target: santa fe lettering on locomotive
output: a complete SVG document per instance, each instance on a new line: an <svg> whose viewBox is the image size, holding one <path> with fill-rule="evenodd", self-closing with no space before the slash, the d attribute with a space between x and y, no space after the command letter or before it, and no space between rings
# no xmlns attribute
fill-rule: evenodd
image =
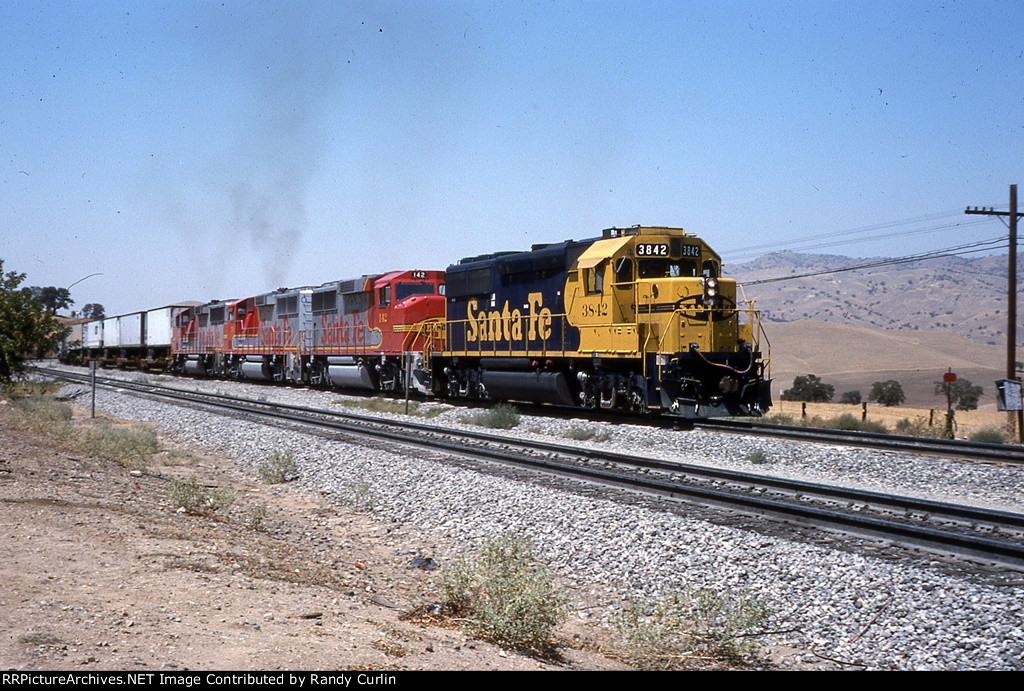
<svg viewBox="0 0 1024 691"><path fill-rule="evenodd" d="M467 306L468 329L466 338L468 342L515 341L523 341L523 326L524 318L519 308L510 310L508 300L501 310L486 311L478 308L478 299L469 299ZM535 292L528 295L526 323L527 327L527 340L547 340L551 335L552 314L550 309L543 307L543 293Z"/></svg>

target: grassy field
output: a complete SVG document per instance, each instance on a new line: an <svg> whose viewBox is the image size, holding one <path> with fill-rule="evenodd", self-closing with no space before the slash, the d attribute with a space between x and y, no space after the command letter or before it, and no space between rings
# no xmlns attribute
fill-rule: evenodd
<svg viewBox="0 0 1024 691"><path fill-rule="evenodd" d="M895 431L898 421L905 419L922 427L928 427L931 421L931 428L940 431L944 428L946 408L885 407L869 403L867 407L867 420L883 424L890 431ZM982 430L997 429L1006 433L1007 413L980 411L955 411L956 438L965 439ZM819 416L824 419L833 419L845 414L850 414L860 419L863 414L862 405L848 405L833 403L809 403L805 404L807 417ZM770 415L787 415L799 421L802 411L802 403L795 401L775 401Z"/></svg>

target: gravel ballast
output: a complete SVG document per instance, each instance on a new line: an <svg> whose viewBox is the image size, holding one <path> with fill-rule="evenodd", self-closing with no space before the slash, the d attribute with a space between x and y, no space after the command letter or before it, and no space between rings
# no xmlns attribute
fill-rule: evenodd
<svg viewBox="0 0 1024 691"><path fill-rule="evenodd" d="M343 500L357 489L369 490L376 515L414 526L447 543L468 549L488 536L508 530L523 532L535 540L543 559L578 586L590 605L613 605L622 598L645 598L676 590L703 587L756 596L768 604L773 614L767 628L780 633L764 637L763 644L804 650L782 660L783 665L830 660L871 669L1024 669L1024 573L1002 576L990 570L928 563L928 559L895 559L890 551L851 550L717 524L688 515L595 496L592 491L571 491L423 459L423 452L386 451L100 390L96 406L117 417L147 421L176 436L223 452L250 469L274 451L292 451L301 473L299 483L311 492L328 492ZM555 420L527 416L509 435L559 439L584 446L594 443L565 440L568 428L590 428L608 439L594 445L677 460L1005 509L1024 512L1024 471L887 452L746 437L705 431L676 432L637 425ZM166 384L311 406L348 410L337 403L347 398L335 393L221 382L186 381L154 375L126 375ZM424 423L450 427L464 426L472 411L446 407L446 412ZM756 466L748 459L755 448L761 450Z"/></svg>

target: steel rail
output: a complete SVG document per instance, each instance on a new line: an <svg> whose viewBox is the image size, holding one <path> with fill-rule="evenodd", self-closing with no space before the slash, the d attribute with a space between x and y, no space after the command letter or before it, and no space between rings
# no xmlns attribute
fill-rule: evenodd
<svg viewBox="0 0 1024 691"><path fill-rule="evenodd" d="M1024 446L921 437L862 431L829 429L722 419L693 421L696 426L712 430L834 444L840 444L887 450L909 452L1024 465Z"/></svg>
<svg viewBox="0 0 1024 691"><path fill-rule="evenodd" d="M530 456L526 449L635 467L642 467L709 480L789 492L799 497L811 495L838 501L942 517L958 521L981 522L1015 530L1024 529L1024 515L894 495L638 457L601 450L585 449L547 442L525 441L487 433L447 429L413 422L395 421L347 412L325 410L107 378L97 378L98 385L177 400L192 405L197 403L247 414L279 419L436 451L441 450L454 455L517 466L621 488L646 491L673 498L683 498L718 507L801 522L823 528L875 538L888 539L934 551L955 553L1024 568L1024 544L851 513L846 513L795 502L784 502L747 493L721 490L668 479L659 479ZM42 371L79 382L88 380L87 376L57 370ZM467 446L467 439L505 446L501 449ZM449 439L412 438L409 431L442 436ZM508 450L512 445L521 447L520 451Z"/></svg>

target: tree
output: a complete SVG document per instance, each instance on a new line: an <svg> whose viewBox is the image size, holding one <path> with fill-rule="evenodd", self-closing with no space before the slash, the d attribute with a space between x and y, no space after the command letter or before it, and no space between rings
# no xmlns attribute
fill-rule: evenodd
<svg viewBox="0 0 1024 691"><path fill-rule="evenodd" d="M74 302L70 297L70 292L65 288L58 288L53 286L43 287L33 286L27 289L42 305L45 309L51 313L55 313L57 310L69 308Z"/></svg>
<svg viewBox="0 0 1024 691"><path fill-rule="evenodd" d="M84 307L81 314L82 318L96 320L105 318L105 309L103 305L99 303L88 303Z"/></svg>
<svg viewBox="0 0 1024 691"><path fill-rule="evenodd" d="M967 411L976 409L983 391L983 387L975 385L968 379L959 379L954 382L950 383L940 381L935 383L935 394L946 397L948 392L951 401L957 410Z"/></svg>
<svg viewBox="0 0 1024 691"><path fill-rule="evenodd" d="M785 400L819 402L826 402L831 401L834 395L834 386L823 383L816 375L809 374L805 376L799 376L794 379L793 387L782 392L781 399Z"/></svg>
<svg viewBox="0 0 1024 691"><path fill-rule="evenodd" d="M876 402L886 407L897 406L905 401L905 396L901 385L896 380L888 380L884 382L874 382L868 400Z"/></svg>
<svg viewBox="0 0 1024 691"><path fill-rule="evenodd" d="M840 403L847 404L860 404L862 400L862 396L860 390L855 390L853 391L849 391L842 394L840 399Z"/></svg>
<svg viewBox="0 0 1024 691"><path fill-rule="evenodd" d="M3 273L3 260L0 260L0 383L9 382L12 375L23 369L25 359L29 357L40 357L56 347L67 332L56 320L52 312L47 310L33 294L32 289L19 289L26 276L15 272Z"/></svg>

